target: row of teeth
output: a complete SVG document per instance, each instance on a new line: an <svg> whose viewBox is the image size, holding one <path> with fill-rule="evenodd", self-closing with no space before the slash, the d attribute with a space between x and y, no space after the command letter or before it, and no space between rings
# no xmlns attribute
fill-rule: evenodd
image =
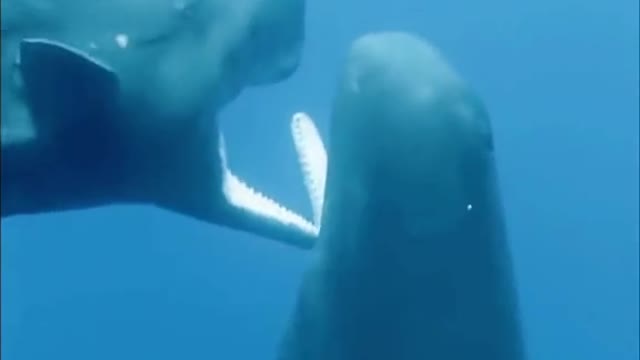
<svg viewBox="0 0 640 360"><path fill-rule="evenodd" d="M327 158L325 149L319 134L311 119L307 114L301 113L295 113L293 117L291 126L294 143L298 156L298 160L303 173L305 183L313 210L314 222L319 228L321 222L326 181Z"/></svg>
<svg viewBox="0 0 640 360"><path fill-rule="evenodd" d="M262 215L273 219L277 221L295 225L300 228L312 234L317 235L318 231L315 226L301 216L288 209L249 186L232 173L227 171L225 178L225 190L230 202L237 206L241 207L254 213Z"/></svg>

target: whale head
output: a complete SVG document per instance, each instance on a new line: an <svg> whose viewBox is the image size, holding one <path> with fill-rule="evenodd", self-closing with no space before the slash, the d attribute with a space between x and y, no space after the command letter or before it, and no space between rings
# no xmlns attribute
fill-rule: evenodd
<svg viewBox="0 0 640 360"><path fill-rule="evenodd" d="M304 1L300 0L79 0L2 0L2 145L33 140L37 136L39 119L33 119L30 102L25 99L26 88L38 86L47 81L24 73L40 68L65 68L67 64L51 64L61 59L42 52L24 52L24 42L35 39L51 42L68 48L92 60L113 73L118 83L117 103L128 117L123 126L137 127L140 132L163 126L173 130L180 126L194 126L190 121L212 106L217 109L235 97L244 87L280 81L290 75L298 66L303 38L303 23ZM35 59L24 59L36 53L40 55ZM63 73L55 81L65 78Z"/></svg>
<svg viewBox="0 0 640 360"><path fill-rule="evenodd" d="M476 196L485 192L482 182L492 164L493 149L489 119L481 103L435 48L408 34L390 32L363 36L352 47L334 104L330 133L329 161L326 214L341 214L346 207L357 203L366 212L380 210L404 221L415 219L415 224L404 224L421 232L431 226L446 227L459 220L480 201ZM368 214L364 218L382 214Z"/></svg>

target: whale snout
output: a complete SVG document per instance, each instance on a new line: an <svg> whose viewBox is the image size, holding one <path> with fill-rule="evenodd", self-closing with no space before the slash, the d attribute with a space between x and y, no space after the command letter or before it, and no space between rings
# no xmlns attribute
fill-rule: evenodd
<svg viewBox="0 0 640 360"><path fill-rule="evenodd" d="M371 163L377 167L397 163L399 159L415 159L417 164L428 162L451 163L472 152L489 152L493 148L488 117L481 103L444 59L436 49L422 40L405 33L386 32L367 35L356 41L352 47L336 102L335 119L331 138L337 138L337 146L346 146L352 153L355 146L366 148L360 152L376 162L361 162L360 166ZM353 139L363 139L355 144Z"/></svg>
<svg viewBox="0 0 640 360"><path fill-rule="evenodd" d="M407 210L404 198L424 198L430 201L416 204L410 211L423 221L428 218L440 223L451 223L441 219L446 218L456 221L474 207L475 201L468 187L469 179L484 175L484 169L491 159L492 143L488 117L481 103L435 48L422 40L407 34L390 32L367 35L356 41L352 47L335 104L331 133L331 153L340 154L332 157L329 165L335 176L345 183L358 183L360 187L369 188L368 201L385 204L385 208L398 212Z"/></svg>

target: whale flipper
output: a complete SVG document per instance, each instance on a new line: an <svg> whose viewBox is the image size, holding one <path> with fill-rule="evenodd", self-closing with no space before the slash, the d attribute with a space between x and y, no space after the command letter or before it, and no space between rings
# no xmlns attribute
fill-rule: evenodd
<svg viewBox="0 0 640 360"><path fill-rule="evenodd" d="M96 134L104 129L118 96L118 77L110 68L78 50L57 42L45 39L25 39L20 44L20 67L26 95L39 137L47 139L53 137L62 140L61 145L68 146L75 144L88 136L76 136L80 134Z"/></svg>
<svg viewBox="0 0 640 360"><path fill-rule="evenodd" d="M79 50L51 40L39 38L28 38L20 41L17 65L26 103L30 112L34 134L33 138L4 145L2 149L2 216L43 211L72 209L110 201L110 196L105 194L115 191L111 184L121 180L121 172L114 165L124 157L119 149L118 140L112 120L118 99L118 77L113 70Z"/></svg>

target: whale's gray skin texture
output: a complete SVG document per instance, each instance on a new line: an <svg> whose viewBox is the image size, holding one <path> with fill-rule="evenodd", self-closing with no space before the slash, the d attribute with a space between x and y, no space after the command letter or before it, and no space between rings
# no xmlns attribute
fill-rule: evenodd
<svg viewBox="0 0 640 360"><path fill-rule="evenodd" d="M297 215L258 194L239 180L226 167L222 140L216 119L218 110L238 95L244 87L278 82L290 76L298 66L304 35L304 0L2 0L2 217L91 207L116 203L150 203L217 224L251 232L301 247L310 247L316 234L313 226Z"/></svg>
<svg viewBox="0 0 640 360"><path fill-rule="evenodd" d="M390 32L366 35L355 42L351 50L334 105L330 127L327 184L318 243L314 249L314 262L304 277L297 305L282 345L278 360L424 360L428 359L467 360L471 359L522 360L524 355L510 256L504 230L494 167L494 158L489 119L480 101L429 44L409 34ZM308 117L297 115L292 122L296 144L315 143L316 133ZM306 162L313 162L314 154L305 154Z"/></svg>

